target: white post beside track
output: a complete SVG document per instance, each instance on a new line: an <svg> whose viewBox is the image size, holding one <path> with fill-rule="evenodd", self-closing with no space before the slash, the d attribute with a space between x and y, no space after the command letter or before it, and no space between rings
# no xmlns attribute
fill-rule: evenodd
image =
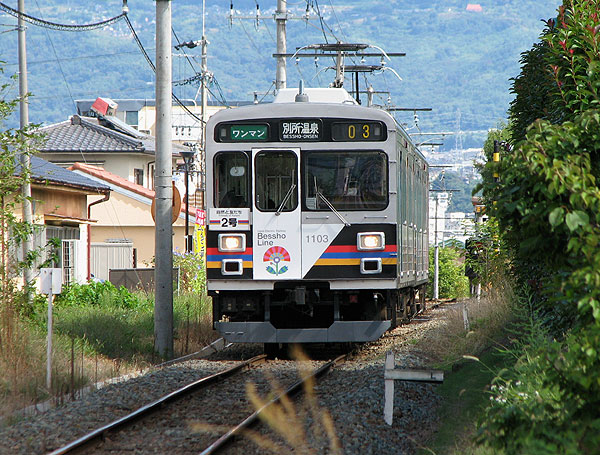
<svg viewBox="0 0 600 455"><path fill-rule="evenodd" d="M394 380L385 378L385 391L384 414L384 418L386 423L391 426L392 425L393 417L394 391ZM392 351L388 351L386 355L385 366L385 372L389 371L394 369L395 360L394 355Z"/></svg>
<svg viewBox="0 0 600 455"><path fill-rule="evenodd" d="M52 347L53 324L53 312L52 307L53 295L61 293L62 285L62 268L42 268L40 271L40 281L41 293L48 295L47 322L47 362L46 385L49 392L51 389Z"/></svg>
<svg viewBox="0 0 600 455"><path fill-rule="evenodd" d="M384 400L384 419L387 424L391 426L393 422L394 390L394 380L438 383L443 382L443 371L437 370L401 369L394 369L395 363L394 352L388 351L386 355L384 375L385 383Z"/></svg>

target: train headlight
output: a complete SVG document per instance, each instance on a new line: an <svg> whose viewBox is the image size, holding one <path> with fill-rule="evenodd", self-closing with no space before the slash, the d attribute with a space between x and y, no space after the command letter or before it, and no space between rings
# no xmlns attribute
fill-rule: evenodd
<svg viewBox="0 0 600 455"><path fill-rule="evenodd" d="M369 232L367 233L357 233L357 247L359 251L385 250L385 236L383 232Z"/></svg>
<svg viewBox="0 0 600 455"><path fill-rule="evenodd" d="M244 252L246 249L246 239L245 234L219 234L218 239L218 250L221 252Z"/></svg>

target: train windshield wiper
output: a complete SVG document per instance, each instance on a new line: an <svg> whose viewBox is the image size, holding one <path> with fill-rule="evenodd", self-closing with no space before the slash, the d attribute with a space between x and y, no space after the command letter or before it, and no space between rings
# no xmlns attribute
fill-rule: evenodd
<svg viewBox="0 0 600 455"><path fill-rule="evenodd" d="M285 205L291 197L296 187L296 183L292 183L288 191L285 196L280 205L275 213L276 216L279 216L283 209Z"/></svg>
<svg viewBox="0 0 600 455"><path fill-rule="evenodd" d="M314 177L314 183L315 193L316 197L321 199L328 207L340 220L347 227L351 226L351 225L339 212L333 205L318 189L316 177Z"/></svg>

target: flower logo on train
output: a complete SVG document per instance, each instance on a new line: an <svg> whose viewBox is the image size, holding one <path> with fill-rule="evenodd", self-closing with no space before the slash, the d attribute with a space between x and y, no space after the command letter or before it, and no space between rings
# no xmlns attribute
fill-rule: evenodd
<svg viewBox="0 0 600 455"><path fill-rule="evenodd" d="M268 249L264 254L263 258L263 262L268 262L266 269L269 273L277 276L286 272L288 269L287 265L282 264L282 262L288 262L291 260L289 254L285 248L279 246L275 246Z"/></svg>

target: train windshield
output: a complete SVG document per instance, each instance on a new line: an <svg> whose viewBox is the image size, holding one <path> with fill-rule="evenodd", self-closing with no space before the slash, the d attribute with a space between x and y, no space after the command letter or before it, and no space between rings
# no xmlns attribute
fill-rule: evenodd
<svg viewBox="0 0 600 455"><path fill-rule="evenodd" d="M249 200L248 195L249 189L248 156L242 152L223 152L216 155L215 160L215 207L228 208L244 208L249 207Z"/></svg>
<svg viewBox="0 0 600 455"><path fill-rule="evenodd" d="M307 210L330 210L324 198L339 211L384 210L388 204L388 185L387 158L386 154L380 151L337 151L335 152L315 152L307 153L304 160L304 204Z"/></svg>
<svg viewBox="0 0 600 455"><path fill-rule="evenodd" d="M291 151L270 151L258 153L255 158L256 206L260 211L287 212L293 211L298 207L297 186L297 156Z"/></svg>

